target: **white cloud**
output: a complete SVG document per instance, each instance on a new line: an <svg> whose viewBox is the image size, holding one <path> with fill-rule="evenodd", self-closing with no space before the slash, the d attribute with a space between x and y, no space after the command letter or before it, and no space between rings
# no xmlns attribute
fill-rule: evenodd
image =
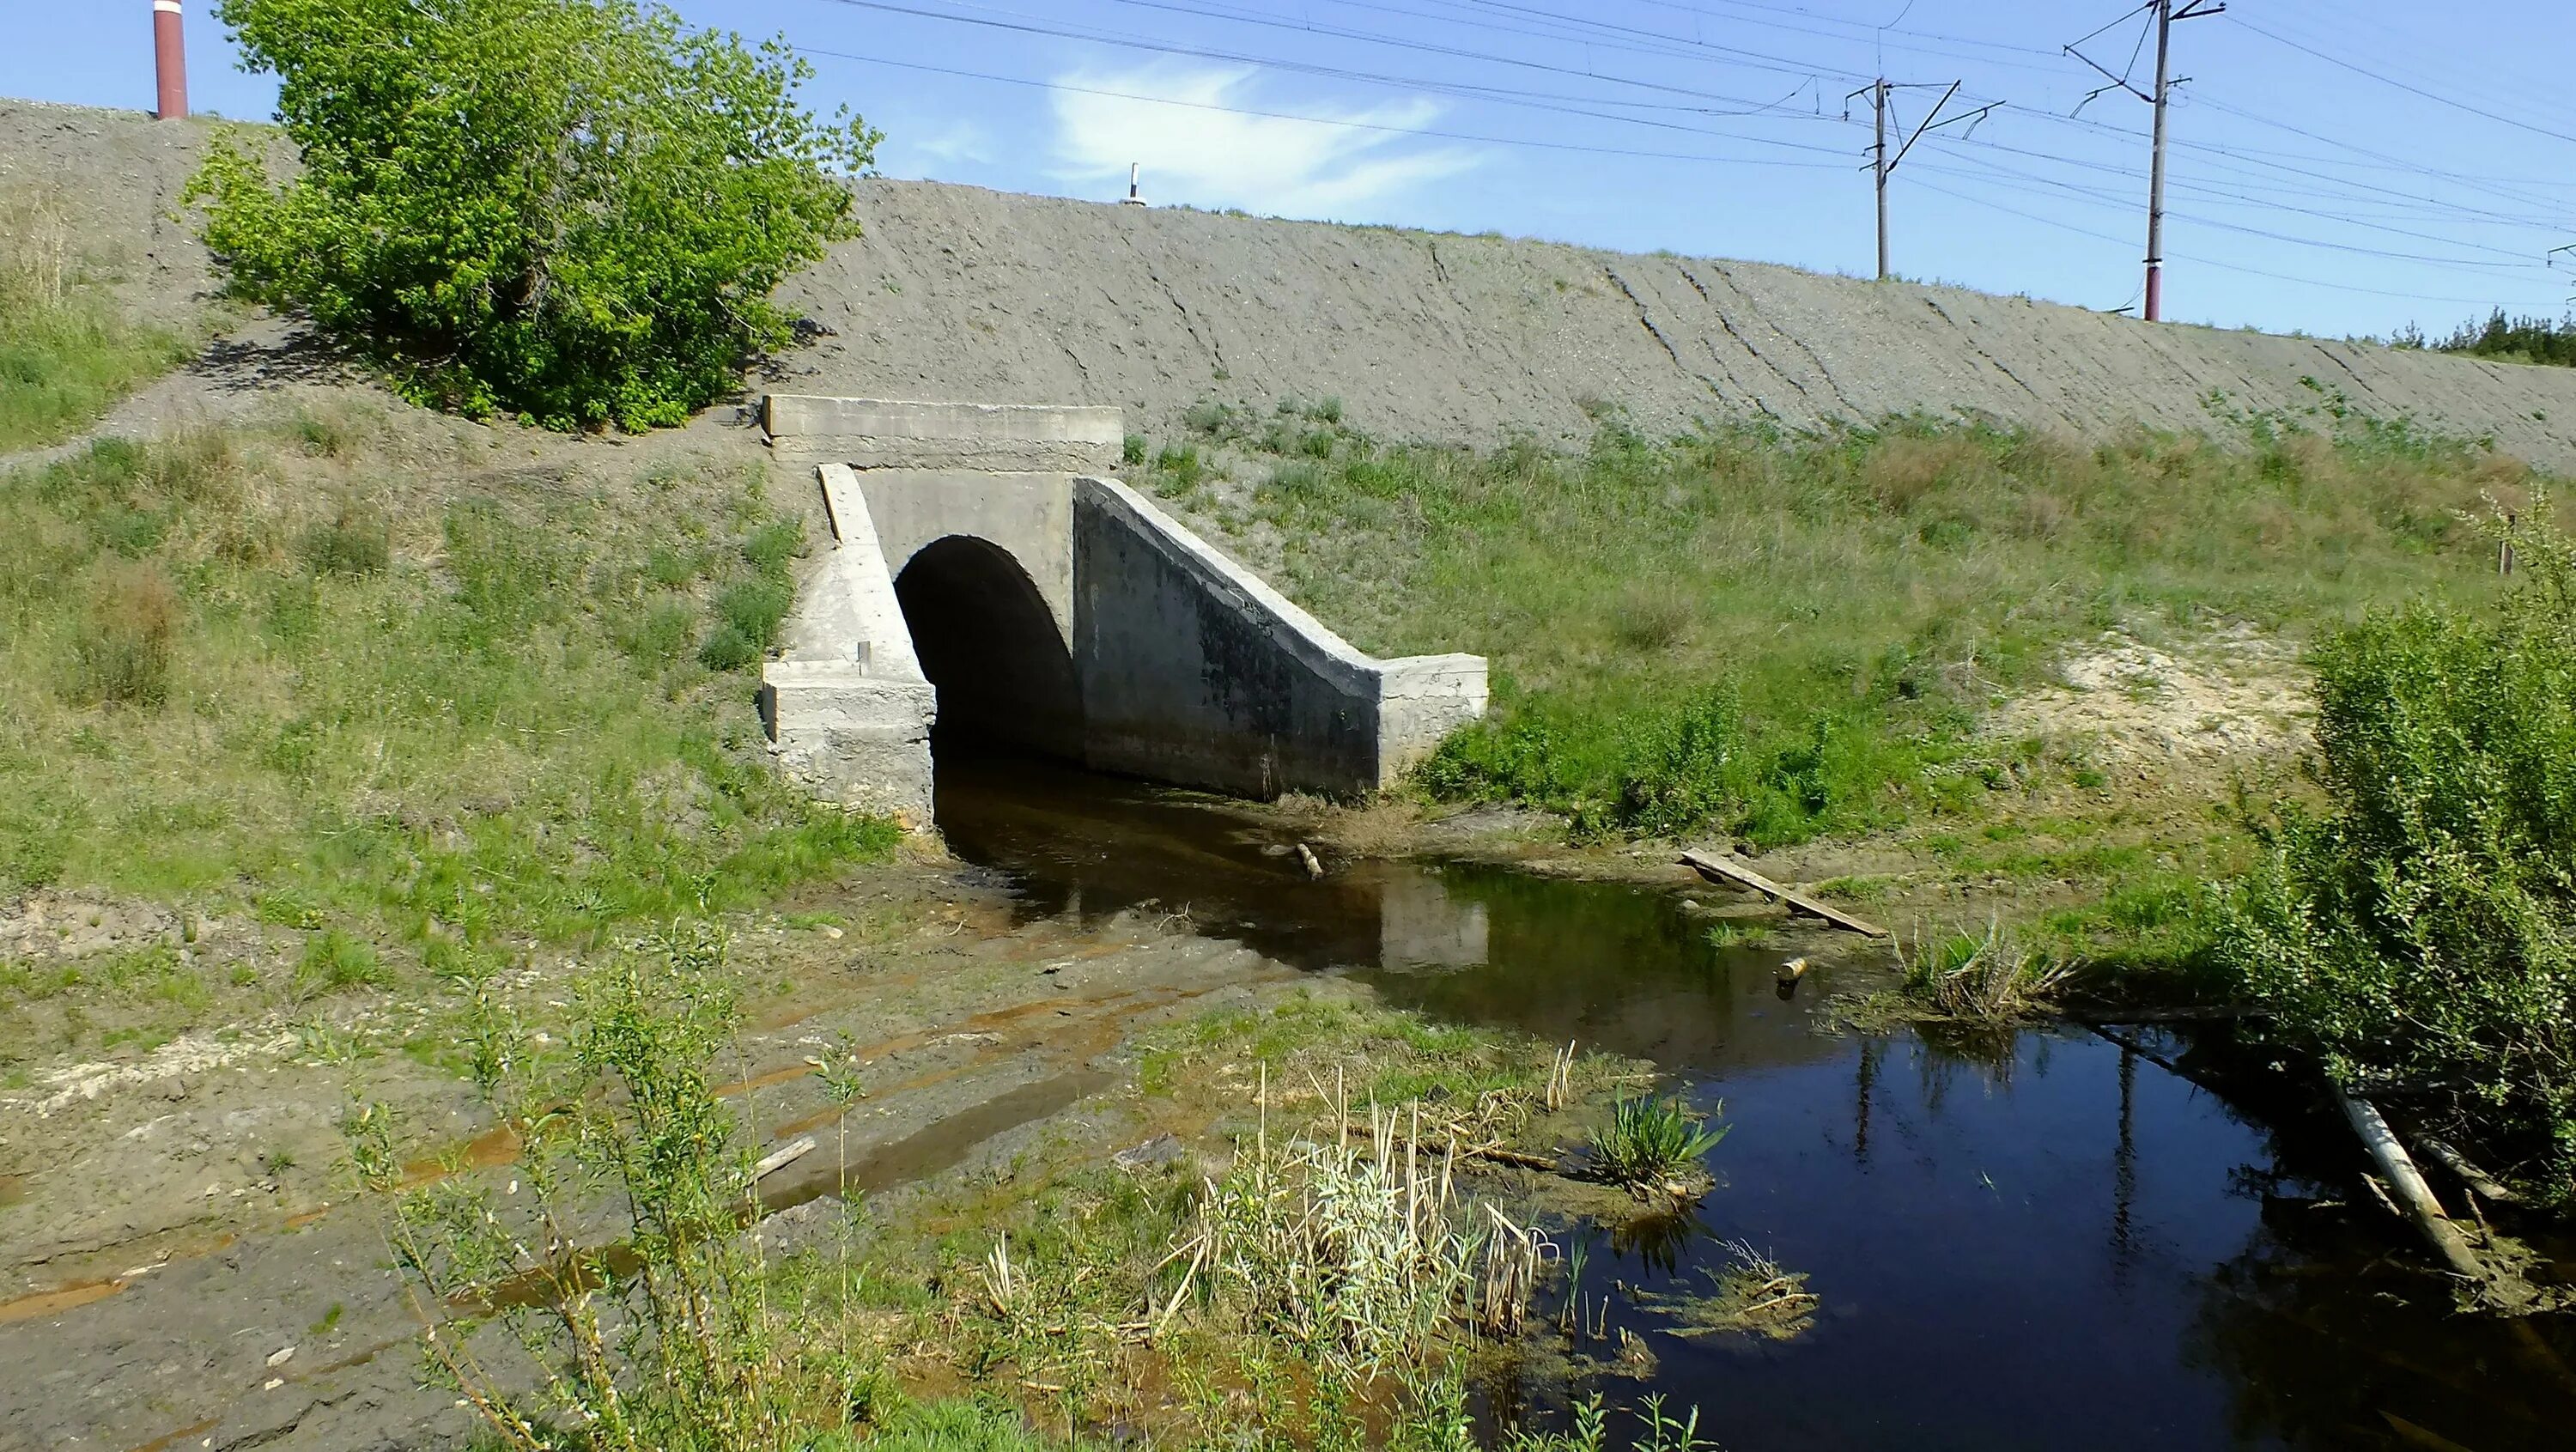
<svg viewBox="0 0 2576 1452"><path fill-rule="evenodd" d="M995 160L996 152L989 134L975 121L961 119L905 131L898 142L890 140L889 145L898 147L904 156L935 165L986 164Z"/></svg>
<svg viewBox="0 0 2576 1452"><path fill-rule="evenodd" d="M1121 194L1130 163L1142 164L1146 199L1299 217L1342 219L1422 185L1456 174L1478 162L1474 150L1453 146L1428 146L1402 133L1426 127L1441 114L1438 104L1421 97L1358 110L1303 104L1265 104L1251 94L1252 69L1156 66L1116 73L1085 71L1061 76L1055 99L1057 177L1104 197ZM1293 111L1316 120L1240 114L1240 110Z"/></svg>

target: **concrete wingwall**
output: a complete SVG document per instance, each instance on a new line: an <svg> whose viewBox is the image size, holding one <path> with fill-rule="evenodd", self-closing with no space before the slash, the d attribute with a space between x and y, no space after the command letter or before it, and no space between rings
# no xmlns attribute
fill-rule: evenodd
<svg viewBox="0 0 2576 1452"><path fill-rule="evenodd" d="M1060 468L1114 462L1122 434L1117 410L1020 408L777 395L762 410L778 458L815 465L835 537L810 570L763 688L764 715L783 765L832 798L926 825L932 808L932 723L1112 772L1263 797L1294 789L1348 796L1387 787L1487 705L1487 662L1464 654L1380 660L1360 652L1264 582L1111 477Z"/></svg>
<svg viewBox="0 0 2576 1452"><path fill-rule="evenodd" d="M1088 478L1078 481L1075 499L1076 661L1084 692L1086 759L1097 768L1267 797L1292 788L1347 794L1383 789L1429 753L1450 728L1482 716L1487 704L1486 661L1462 654L1378 661L1353 648L1303 610L1120 483Z"/></svg>

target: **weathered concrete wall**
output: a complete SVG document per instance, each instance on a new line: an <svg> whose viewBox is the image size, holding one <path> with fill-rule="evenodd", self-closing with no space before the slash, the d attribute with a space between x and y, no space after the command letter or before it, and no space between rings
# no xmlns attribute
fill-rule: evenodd
<svg viewBox="0 0 2576 1452"><path fill-rule="evenodd" d="M1450 728L1484 714L1487 690L1485 661L1473 656L1433 656L1381 662L1360 653L1301 609L1118 482L1087 478L1077 482L1074 503L1076 658L1085 704L1086 760L1096 768L1267 797L1289 788L1353 794L1389 786Z"/></svg>
<svg viewBox="0 0 2576 1452"><path fill-rule="evenodd" d="M936 711L936 695L919 662L864 496L847 466L827 465L818 471L835 540L802 582L797 608L784 627L785 655L765 667L761 697L763 719L783 768L825 796L858 809L891 816L916 829L929 826L934 804L929 734Z"/></svg>

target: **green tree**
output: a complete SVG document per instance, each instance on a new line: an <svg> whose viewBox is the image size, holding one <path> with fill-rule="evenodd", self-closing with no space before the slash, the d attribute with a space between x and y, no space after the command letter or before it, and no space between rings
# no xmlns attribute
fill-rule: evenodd
<svg viewBox="0 0 2576 1452"><path fill-rule="evenodd" d="M248 69L280 77L279 119L302 155L293 176L275 182L259 157L227 143L213 148L189 195L204 207L204 236L238 296L303 312L327 335L381 366L408 398L478 416L505 410L558 429L673 425L729 389L749 354L787 340L790 320L768 297L787 274L858 231L844 177L868 168L880 136L844 110L826 123L798 103L810 69L777 39L752 48L734 34L688 30L669 9L621 0L221 0L216 14L235 34Z"/></svg>
<svg viewBox="0 0 2576 1452"><path fill-rule="evenodd" d="M2332 802L2324 813L2289 812L2262 866L2232 893L2219 948L2242 993L2269 1012L2269 1033L2312 1055L2346 1087L2386 1095L2444 1128L2464 1127L2517 1159L2524 1177L2552 1196L2568 1194L2576 1156L2576 545L2553 526L2544 494L2516 525L2500 520L2496 529L2513 543L2525 580L2492 619L2433 604L2373 615L2317 648L2319 777Z"/></svg>

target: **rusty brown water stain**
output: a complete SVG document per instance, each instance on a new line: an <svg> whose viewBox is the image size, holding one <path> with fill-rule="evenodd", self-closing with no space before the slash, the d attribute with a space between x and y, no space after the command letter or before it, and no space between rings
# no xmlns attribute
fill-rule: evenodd
<svg viewBox="0 0 2576 1452"><path fill-rule="evenodd" d="M129 1283L121 1278L105 1278L71 1282L45 1290L25 1294L0 1303L0 1324L39 1319L100 1301L123 1291Z"/></svg>
<svg viewBox="0 0 2576 1452"><path fill-rule="evenodd" d="M406 1164L402 1183L405 1188L415 1188L435 1182L465 1169L491 1168L515 1160L523 1146L514 1132L505 1124L485 1131L466 1143L459 1153L422 1158Z"/></svg>
<svg viewBox="0 0 2576 1452"><path fill-rule="evenodd" d="M1138 991L1126 988L1103 996L1084 998L1061 996L1032 1000L971 1015L961 1021L954 1021L850 1049L849 1054L862 1062L870 1062L965 1034L992 1033L1050 1013L1092 1018L1111 1009L1130 1010L1143 1006ZM814 1074L813 1065L801 1061L714 1087L713 1093L720 1098L737 1097L741 1094L794 1081Z"/></svg>
<svg viewBox="0 0 2576 1452"><path fill-rule="evenodd" d="M165 1452L180 1441L211 1431L220 1423L221 1417L217 1416L183 1427L130 1449L130 1452Z"/></svg>

